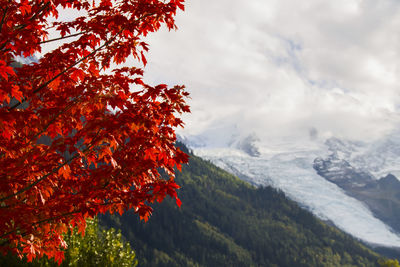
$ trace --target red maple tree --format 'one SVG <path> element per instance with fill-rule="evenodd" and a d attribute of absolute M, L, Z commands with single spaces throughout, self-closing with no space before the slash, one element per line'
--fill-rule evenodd
<path fill-rule="evenodd" d="M 174 169 L 187 161 L 187 156 L 175 146 L 175 128 L 184 125 L 177 115 L 190 110 L 184 100 L 188 95 L 183 86 L 169 87 L 165 85 L 150 86 L 142 81 L 143 70 L 138 67 L 125 67 L 121 65 L 131 56 L 146 65 L 145 52 L 149 49 L 143 38 L 150 32 L 157 31 L 163 24 L 170 29 L 175 29 L 174 17 L 178 9 L 184 9 L 182 0 L 0 0 L 0 240 L 0 252 L 12 251 L 21 256 L 25 254 L 29 260 L 46 255 L 60 263 L 63 258 L 62 248 L 66 246 L 62 235 L 70 227 L 77 226 L 84 233 L 85 218 L 106 212 L 123 212 L 128 209 L 134 209 L 145 221 L 151 213 L 150 203 L 163 200 L 169 194 L 180 205 L 176 192 L 179 187 L 174 181 Z M 42 49 L 49 41 L 59 45 L 30 64 L 16 64 L 16 58 L 31 56 Z M 71 21 L 58 19 L 58 13 L 64 9 L 81 14 Z M 169 179 L 161 178 L 159 170 L 168 173 Z M 50 32 L 59 36 L 48 40 Z"/>

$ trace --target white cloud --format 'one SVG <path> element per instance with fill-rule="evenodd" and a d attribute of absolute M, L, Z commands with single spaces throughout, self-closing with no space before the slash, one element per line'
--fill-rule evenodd
<path fill-rule="evenodd" d="M 177 23 L 179 28 L 177 32 L 158 32 L 150 37 L 149 67 L 146 73 L 147 79 L 154 82 L 185 83 L 191 93 L 192 114 L 185 116 L 187 133 L 203 131 L 208 125 L 231 122 L 251 132 L 255 131 L 270 135 L 308 134 L 308 129 L 313 126 L 320 132 L 351 138 L 375 138 L 391 129 L 398 121 L 400 73 L 400 37 L 397 33 L 400 26 L 400 1 L 343 0 L 334 2 L 325 0 L 293 1 L 288 0 L 272 1 L 259 0 L 241 1 L 236 0 L 202 1 L 188 0 L 186 11 L 178 15 Z"/>

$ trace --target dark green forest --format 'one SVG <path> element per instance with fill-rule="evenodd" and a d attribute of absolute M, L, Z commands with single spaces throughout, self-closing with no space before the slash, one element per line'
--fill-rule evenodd
<path fill-rule="evenodd" d="M 190 161 L 176 177 L 178 183 L 182 188 L 177 192 L 183 203 L 180 209 L 170 199 L 154 206 L 153 215 L 147 223 L 140 221 L 134 212 L 128 212 L 121 216 L 101 216 L 101 222 L 106 225 L 120 229 L 135 250 L 140 266 L 376 266 L 379 256 L 348 235 L 322 222 L 290 200 L 282 193 L 270 187 L 256 188 L 244 182 L 206 161 L 192 155 Z"/>

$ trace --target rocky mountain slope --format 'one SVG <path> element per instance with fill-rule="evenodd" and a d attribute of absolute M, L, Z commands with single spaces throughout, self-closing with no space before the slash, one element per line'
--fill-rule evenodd
<path fill-rule="evenodd" d="M 328 157 L 324 159 L 319 157 L 314 160 L 314 168 L 320 176 L 337 185 L 345 191 L 349 195 L 361 201 L 366 204 L 376 217 L 380 219 L 387 224 L 392 227 L 395 231 L 400 232 L 400 181 L 393 175 L 389 173 L 384 177 L 377 179 L 370 173 L 367 171 L 353 167 L 349 162 L 343 159 L 339 159 L 337 153 L 333 153 Z"/>

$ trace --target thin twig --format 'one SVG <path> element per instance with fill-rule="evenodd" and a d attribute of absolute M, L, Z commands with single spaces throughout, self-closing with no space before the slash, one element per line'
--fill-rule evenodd
<path fill-rule="evenodd" d="M 8 9 L 8 8 L 7 6 L 4 10 L 2 18 L 0 24 L 0 32 L 2 29 L 2 27 L 4 23 L 5 19 Z"/>
<path fill-rule="evenodd" d="M 40 42 L 39 44 L 49 43 L 50 42 L 57 41 L 73 37 L 78 36 L 82 34 L 84 34 L 88 32 L 84 31 L 82 32 L 77 33 L 62 37 L 60 37 L 48 40 Z"/>

